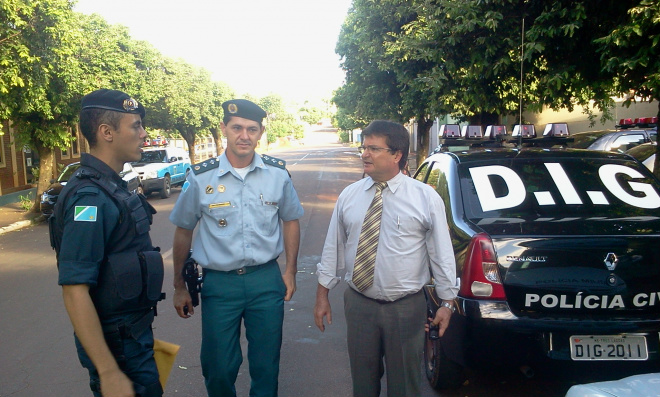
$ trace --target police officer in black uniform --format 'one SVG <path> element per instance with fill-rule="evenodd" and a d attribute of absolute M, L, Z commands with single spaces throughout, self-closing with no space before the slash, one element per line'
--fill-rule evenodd
<path fill-rule="evenodd" d="M 125 163 L 141 159 L 141 147 L 147 135 L 142 124 L 145 113 L 143 106 L 121 91 L 100 89 L 83 97 L 80 118 L 80 130 L 89 143 L 90 153 L 83 153 L 80 167 L 62 191 L 50 221 L 51 242 L 57 252 L 59 283 L 62 287 L 64 303 L 75 331 L 75 342 L 81 364 L 89 371 L 91 388 L 95 396 L 162 396 L 163 393 L 153 355 L 153 333 L 151 327 L 154 318 L 156 302 L 160 300 L 163 277 L 163 262 L 157 247 L 153 247 L 149 233 L 152 217 L 155 211 L 143 196 L 129 193 L 126 184 L 118 174 Z"/>

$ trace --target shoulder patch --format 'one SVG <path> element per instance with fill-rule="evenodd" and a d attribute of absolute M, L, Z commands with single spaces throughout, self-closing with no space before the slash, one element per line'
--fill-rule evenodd
<path fill-rule="evenodd" d="M 286 169 L 286 161 L 266 155 L 261 155 L 261 157 L 265 164 L 277 167 L 282 169 Z"/>
<path fill-rule="evenodd" d="M 192 166 L 193 172 L 196 175 L 200 174 L 206 171 L 219 167 L 219 162 L 217 158 L 212 158 L 200 163 L 196 164 Z"/>

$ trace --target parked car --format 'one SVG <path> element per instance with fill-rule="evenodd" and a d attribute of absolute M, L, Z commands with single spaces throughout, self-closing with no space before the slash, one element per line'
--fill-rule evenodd
<path fill-rule="evenodd" d="M 51 180 L 51 184 L 42 194 L 40 204 L 40 209 L 43 215 L 50 216 L 53 212 L 54 206 L 62 189 L 70 178 L 80 166 L 79 161 L 66 166 L 56 180 Z M 125 163 L 123 169 L 119 174 L 127 183 L 129 191 L 136 193 L 143 193 L 142 185 L 138 174 L 130 163 Z"/>
<path fill-rule="evenodd" d="M 159 136 L 155 137 L 157 138 L 151 139 L 150 144 L 152 146 L 167 146 L 168 143 L 165 137 Z"/>
<path fill-rule="evenodd" d="M 574 385 L 568 391 L 565 397 L 643 397 L 658 396 L 658 390 L 660 387 L 660 373 L 650 373 L 644 374 L 636 375 L 612 381 L 605 381 Z"/>
<path fill-rule="evenodd" d="M 657 148 L 657 143 L 644 143 L 646 144 L 639 145 L 625 152 L 630 155 L 638 160 L 644 164 L 652 173 L 654 169 L 655 156 Z"/>
<path fill-rule="evenodd" d="M 577 369 L 599 363 L 634 366 L 640 363 L 658 366 L 660 362 L 660 257 L 657 246 L 660 236 L 660 184 L 645 167 L 627 155 L 593 150 L 555 149 L 557 139 L 534 138 L 526 140 L 530 147 L 499 148 L 494 145 L 454 152 L 448 151 L 433 154 L 421 164 L 413 177 L 436 189 L 445 204 L 456 262 L 460 289 L 455 303 L 457 308 L 443 337 L 436 339 L 431 332 L 427 333 L 424 351 L 426 375 L 434 388 L 457 388 L 465 381 L 465 368 L 493 371 L 507 367 L 532 369 L 554 363 L 572 363 Z M 436 311 L 440 301 L 430 285 L 425 290 L 430 313 Z"/>
<path fill-rule="evenodd" d="M 614 151 L 623 153 L 634 147 L 646 143 L 657 141 L 657 129 L 623 129 L 615 131 L 608 130 L 602 131 L 591 131 L 572 134 L 573 142 L 567 145 L 572 148 L 608 151 Z"/>
<path fill-rule="evenodd" d="M 188 153 L 181 148 L 169 147 L 163 148 L 152 148 L 144 149 L 140 161 L 131 163 L 140 176 L 145 196 L 153 192 L 159 192 L 161 198 L 170 198 L 172 186 L 181 185 L 185 182 L 186 175 L 190 171 L 191 167 L 190 159 Z"/>

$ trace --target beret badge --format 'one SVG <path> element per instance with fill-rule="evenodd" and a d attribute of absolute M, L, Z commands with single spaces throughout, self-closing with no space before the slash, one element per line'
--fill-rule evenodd
<path fill-rule="evenodd" d="M 132 98 L 128 98 L 123 101 L 123 109 L 129 112 L 137 110 L 139 106 L 137 101 L 136 100 Z"/>
<path fill-rule="evenodd" d="M 236 104 L 232 103 L 230 103 L 227 108 L 229 112 L 229 113 L 234 114 L 238 112 L 238 108 Z"/>

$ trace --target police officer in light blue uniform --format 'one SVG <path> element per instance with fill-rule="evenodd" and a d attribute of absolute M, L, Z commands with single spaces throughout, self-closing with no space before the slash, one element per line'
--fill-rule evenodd
<path fill-rule="evenodd" d="M 174 276 L 174 305 L 180 317 L 187 318 L 195 313 L 181 271 L 192 246 L 192 257 L 203 268 L 204 280 L 202 291 L 202 334 L 201 363 L 208 393 L 210 397 L 235 396 L 235 382 L 242 359 L 240 344 L 241 320 L 246 330 L 251 388 L 250 397 L 277 396 L 280 352 L 282 340 L 283 302 L 291 299 L 296 289 L 297 258 L 300 238 L 299 218 L 303 216 L 303 209 L 283 161 L 272 157 L 256 155 L 255 149 L 264 131 L 263 120 L 267 113 L 257 105 L 247 100 L 237 99 L 223 103 L 224 116 L 221 128 L 227 140 L 227 149 L 220 157 L 194 165 L 169 219 L 176 225 L 173 248 Z M 281 272 L 276 260 L 284 250 L 286 260 L 285 271 Z M 193 230 L 198 226 L 198 230 L 193 241 Z"/>

